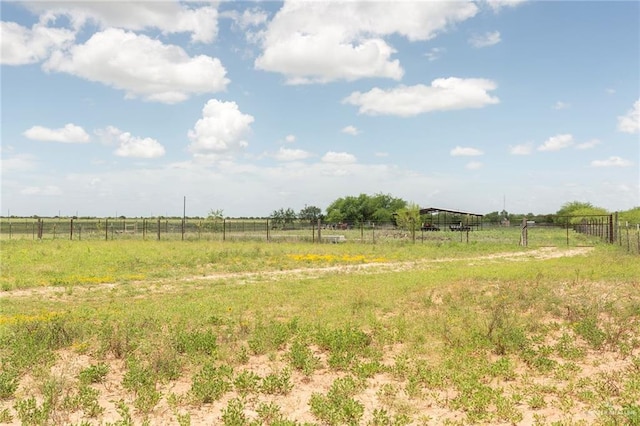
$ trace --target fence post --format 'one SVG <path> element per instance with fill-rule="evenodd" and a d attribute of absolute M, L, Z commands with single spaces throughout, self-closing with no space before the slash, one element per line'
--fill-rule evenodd
<path fill-rule="evenodd" d="M 566 229 L 566 238 L 567 246 L 569 246 L 569 219 L 567 216 Z"/>
<path fill-rule="evenodd" d="M 270 240 L 269 229 L 269 220 L 267 217 L 266 222 L 266 228 L 267 242 L 271 241 Z"/>
<path fill-rule="evenodd" d="M 160 241 L 161 223 L 160 217 L 159 219 L 158 217 L 157 224 L 157 240 Z"/>
<path fill-rule="evenodd" d="M 318 243 L 321 243 L 321 219 L 318 219 L 317 222 L 317 227 Z"/>
<path fill-rule="evenodd" d="M 223 241 L 226 241 L 226 218 L 223 218 Z"/>
<path fill-rule="evenodd" d="M 521 230 L 520 245 L 527 247 L 528 245 L 528 240 L 527 223 L 527 219 L 525 216 L 522 221 Z"/>
<path fill-rule="evenodd" d="M 70 220 L 70 240 L 73 240 L 73 223 L 74 219 L 72 217 Z"/>

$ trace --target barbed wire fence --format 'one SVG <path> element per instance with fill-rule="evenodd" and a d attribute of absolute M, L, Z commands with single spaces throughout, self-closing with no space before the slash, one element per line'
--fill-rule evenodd
<path fill-rule="evenodd" d="M 48 239 L 83 240 L 173 240 L 246 241 L 336 243 L 348 242 L 359 243 L 374 243 L 388 241 L 400 241 L 418 243 L 433 242 L 437 243 L 452 242 L 468 243 L 478 241 L 498 241 L 496 236 L 487 237 L 488 234 L 504 227 L 494 224 L 483 224 L 479 228 L 459 227 L 456 222 L 442 228 L 426 227 L 415 224 L 409 228 L 402 228 L 391 222 L 328 223 L 320 221 L 297 220 L 284 222 L 268 218 L 239 219 L 169 218 L 78 218 L 74 217 L 28 218 L 2 217 L 0 221 L 0 239 L 23 239 L 44 240 Z M 615 244 L 631 253 L 640 254 L 640 225 L 619 221 L 617 214 L 582 219 L 577 224 L 567 220 L 554 225 L 528 224 L 527 241 L 539 245 L 563 245 L 562 233 L 566 233 L 566 245 L 589 244 L 600 242 Z M 545 228 L 554 228 L 553 237 L 541 236 Z M 513 243 L 513 235 L 506 233 L 502 242 Z M 516 238 L 523 238 L 519 232 Z"/>

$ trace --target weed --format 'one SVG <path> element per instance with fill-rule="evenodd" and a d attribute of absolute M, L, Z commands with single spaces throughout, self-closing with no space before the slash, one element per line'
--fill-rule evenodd
<path fill-rule="evenodd" d="M 251 371 L 245 370 L 235 377 L 233 384 L 235 389 L 240 395 L 245 396 L 248 394 L 253 393 L 258 391 L 261 378 L 256 374 Z"/>
<path fill-rule="evenodd" d="M 265 394 L 276 395 L 286 395 L 290 392 L 294 385 L 291 382 L 291 374 L 290 370 L 286 368 L 279 373 L 272 373 L 264 377 L 261 382 L 260 387 L 261 392 Z"/>
<path fill-rule="evenodd" d="M 284 345 L 291 334 L 291 330 L 295 327 L 295 319 L 290 324 L 286 324 L 276 321 L 272 321 L 265 324 L 258 322 L 255 326 L 255 328 L 248 341 L 249 347 L 253 353 L 257 355 L 264 354 L 268 352 L 280 349 Z"/>
<path fill-rule="evenodd" d="M 193 376 L 190 393 L 193 397 L 195 401 L 202 404 L 206 403 L 210 403 L 219 399 L 227 392 L 231 389 L 231 382 L 233 371 L 231 367 L 227 366 L 222 366 L 216 367 L 211 364 L 205 364 L 198 373 Z"/>
<path fill-rule="evenodd" d="M 194 331 L 187 332 L 187 331 L 178 330 L 173 337 L 173 346 L 178 353 L 193 355 L 194 354 L 203 354 L 209 356 L 214 356 L 218 348 L 216 335 L 212 330 Z"/>
<path fill-rule="evenodd" d="M 588 342 L 593 348 L 598 349 L 602 347 L 607 337 L 606 333 L 598 327 L 597 319 L 593 316 L 588 316 L 578 321 L 574 326 L 574 331 Z"/>
<path fill-rule="evenodd" d="M 106 423 L 106 426 L 134 426 L 133 418 L 132 417 L 129 408 L 123 400 L 119 400 L 116 404 L 116 411 L 120 416 L 120 420 L 114 423 Z"/>
<path fill-rule="evenodd" d="M 18 417 L 23 425 L 42 425 L 47 423 L 51 413 L 52 408 L 49 402 L 45 400 L 39 407 L 34 396 L 26 399 L 17 400 L 14 406 Z"/>
<path fill-rule="evenodd" d="M 8 399 L 12 397 L 17 389 L 19 382 L 19 376 L 18 372 L 14 369 L 5 369 L 2 371 L 0 371 L 0 400 L 4 399 Z"/>
<path fill-rule="evenodd" d="M 351 377 L 344 377 L 346 378 L 336 379 L 326 395 L 317 393 L 313 393 L 309 402 L 311 412 L 315 417 L 324 422 L 331 425 L 343 424 L 354 425 L 359 424 L 364 412 L 364 406 L 353 398 L 359 388 L 357 382 Z"/>
<path fill-rule="evenodd" d="M 267 425 L 281 424 L 284 420 L 280 410 L 279 406 L 273 402 L 267 403 L 263 402 L 257 407 L 256 411 L 259 419 L 262 424 Z"/>
<path fill-rule="evenodd" d="M 104 363 L 93 364 L 79 372 L 79 381 L 83 384 L 87 384 L 102 383 L 106 376 L 109 370 L 109 366 Z"/>
<path fill-rule="evenodd" d="M 244 412 L 245 404 L 241 399 L 235 398 L 229 401 L 226 407 L 222 412 L 222 421 L 225 426 L 244 426 L 249 424 L 248 420 Z"/>
<path fill-rule="evenodd" d="M 176 413 L 176 422 L 177 420 L 179 426 L 190 426 L 191 424 L 191 418 L 190 413 L 186 412 L 188 413 Z"/>
<path fill-rule="evenodd" d="M 11 423 L 13 419 L 13 417 L 11 413 L 8 408 L 3 408 L 5 409 L 0 410 L 0 423 Z"/>
<path fill-rule="evenodd" d="M 310 349 L 300 341 L 297 340 L 292 343 L 287 356 L 288 359 L 293 368 L 304 373 L 306 376 L 310 376 L 319 366 L 320 362 L 319 358 L 315 357 Z"/>

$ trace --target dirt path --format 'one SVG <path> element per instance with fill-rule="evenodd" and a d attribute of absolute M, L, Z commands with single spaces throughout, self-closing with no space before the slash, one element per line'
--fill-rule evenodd
<path fill-rule="evenodd" d="M 151 283 L 166 290 L 167 285 L 174 285 L 178 282 L 212 281 L 233 279 L 243 282 L 250 282 L 256 280 L 276 280 L 283 276 L 290 277 L 301 277 L 310 278 L 337 272 L 343 273 L 368 273 L 397 272 L 423 268 L 431 264 L 454 262 L 466 262 L 471 265 L 486 262 L 540 260 L 564 257 L 582 256 L 591 252 L 594 247 L 578 247 L 563 249 L 556 247 L 545 247 L 534 250 L 518 252 L 505 252 L 479 256 L 455 258 L 424 259 L 402 262 L 378 262 L 359 264 L 351 264 L 321 267 L 298 268 L 294 269 L 250 272 L 240 272 L 218 273 L 200 276 L 194 276 L 172 279 L 147 280 L 138 282 L 138 284 L 147 284 Z M 41 297 L 63 294 L 68 290 L 64 287 L 48 286 L 13 290 L 0 292 L 0 298 Z M 73 292 L 102 290 L 115 288 L 122 283 L 115 282 L 95 285 L 73 286 Z"/>

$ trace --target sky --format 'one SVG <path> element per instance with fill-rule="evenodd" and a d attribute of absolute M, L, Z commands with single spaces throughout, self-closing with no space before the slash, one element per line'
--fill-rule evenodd
<path fill-rule="evenodd" d="M 216 209 L 228 217 L 266 217 L 279 208 L 326 207 L 340 197 L 385 193 L 418 205 L 484 214 L 504 209 L 513 213 L 552 214 L 569 201 L 582 201 L 613 211 L 640 207 L 640 1 L 520 1 L 516 0 L 448 1 L 293 1 L 289 2 L 53 1 L 1 1 L 1 13 L 1 197 L 0 216 L 182 216 L 205 216 Z"/>

